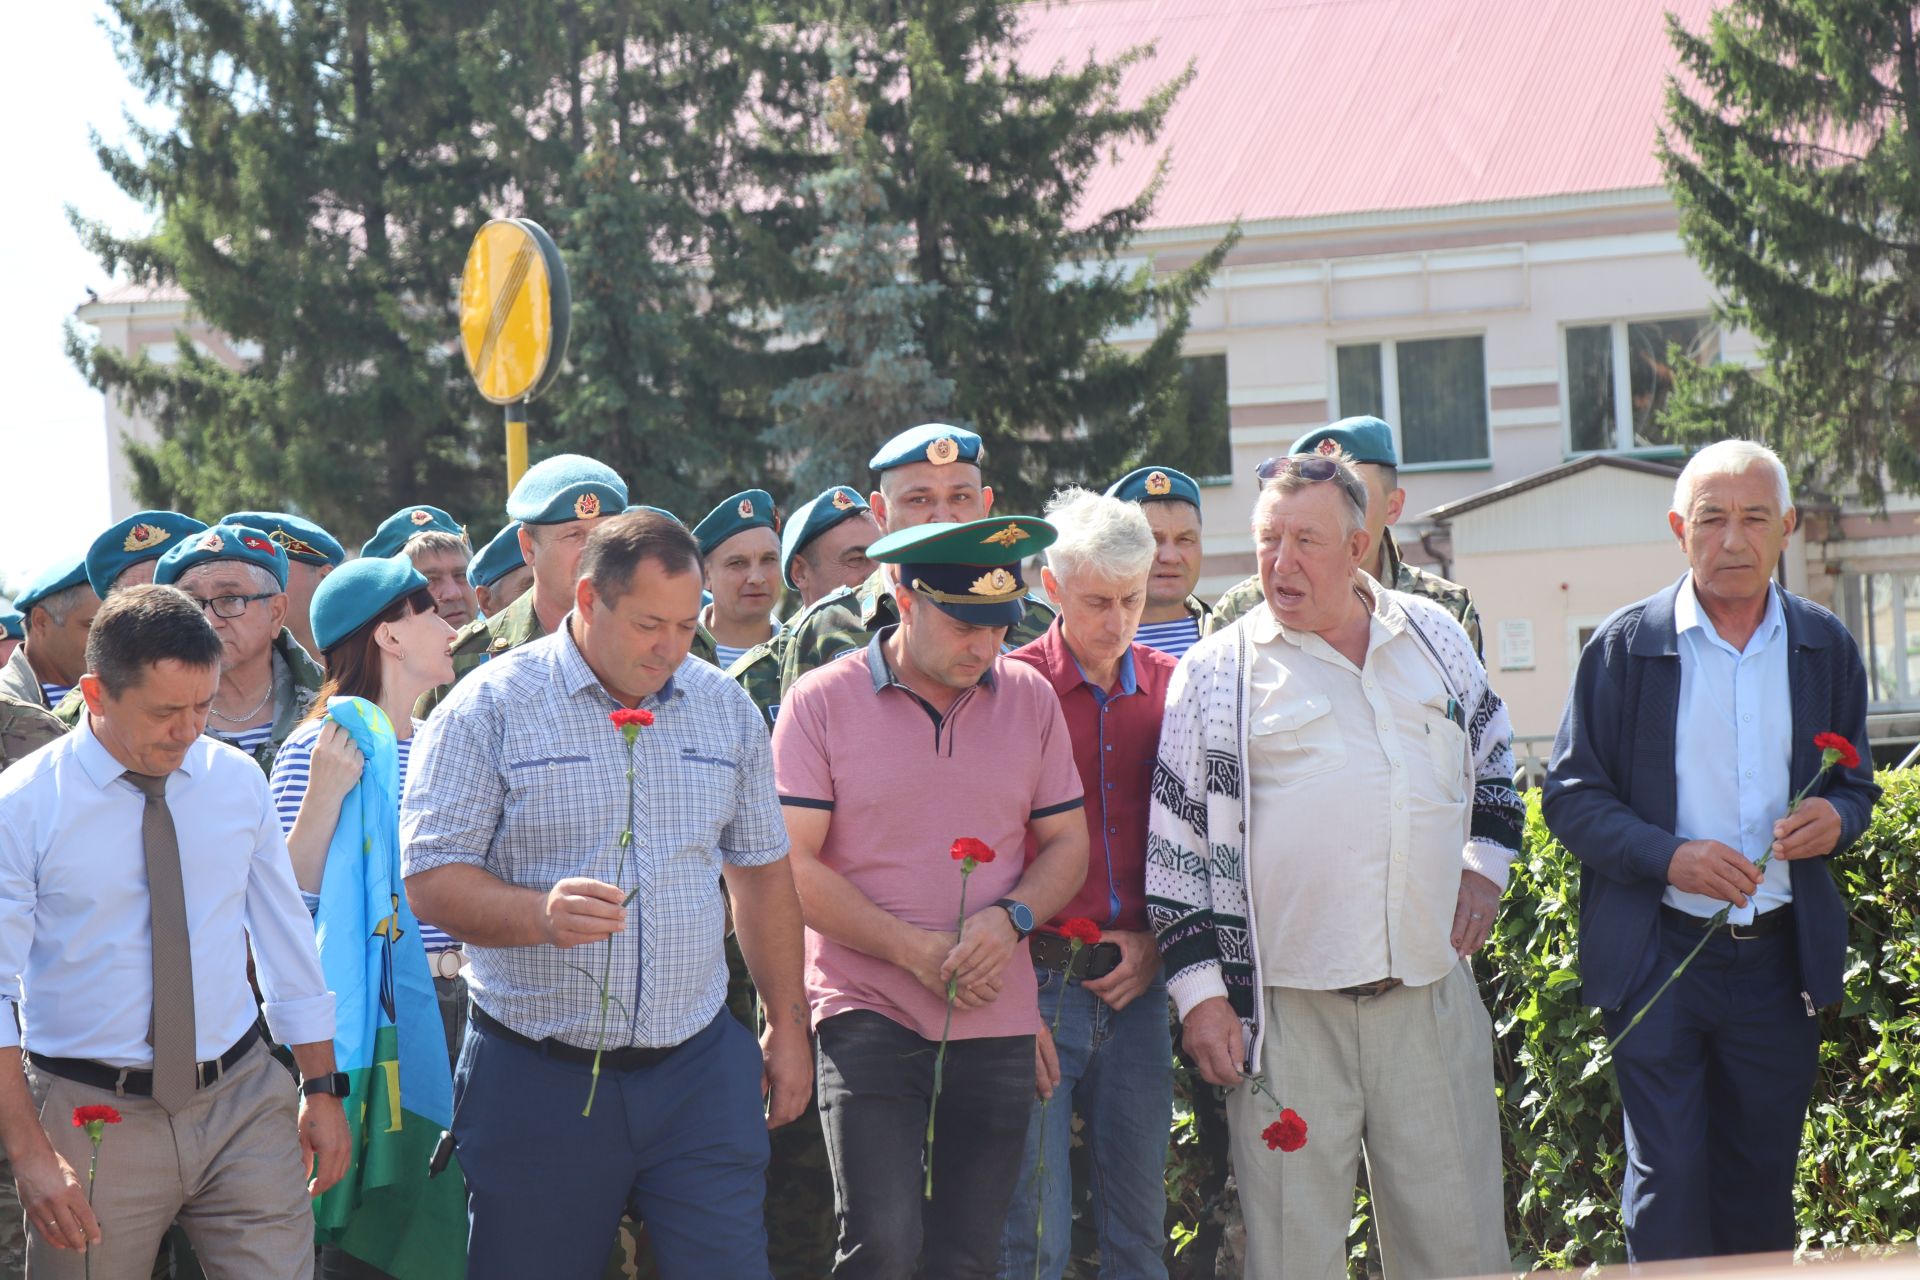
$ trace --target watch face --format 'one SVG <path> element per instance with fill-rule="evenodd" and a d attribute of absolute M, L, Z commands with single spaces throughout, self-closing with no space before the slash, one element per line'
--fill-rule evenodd
<path fill-rule="evenodd" d="M 1020 933 L 1025 934 L 1032 932 L 1034 925 L 1034 919 L 1031 911 L 1025 904 L 1011 901 L 1008 905 L 1013 922 Z"/>

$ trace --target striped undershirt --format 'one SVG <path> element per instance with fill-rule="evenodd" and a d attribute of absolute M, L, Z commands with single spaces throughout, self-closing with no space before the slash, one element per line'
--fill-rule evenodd
<path fill-rule="evenodd" d="M 310 783 L 311 756 L 321 726 L 316 722 L 311 722 L 295 731 L 281 747 L 275 758 L 271 783 L 275 807 L 284 831 L 290 833 Z M 422 921 L 420 927 L 422 943 L 429 953 L 459 946 L 458 942 L 436 927 Z M 398 787 L 404 790 L 413 738 L 398 740 Z M 317 909 L 318 897 L 302 893 L 310 908 Z"/>
<path fill-rule="evenodd" d="M 70 691 L 73 686 L 65 686 L 41 682 L 41 688 L 48 707 L 57 707 Z"/>
<path fill-rule="evenodd" d="M 748 647 L 734 647 L 721 644 L 716 641 L 715 645 L 716 657 L 716 665 L 724 670 L 745 653 Z"/>
<path fill-rule="evenodd" d="M 270 741 L 273 729 L 272 723 L 233 733 L 224 733 L 208 728 L 207 735 L 234 747 L 249 755 L 254 755 L 260 747 Z"/>
<path fill-rule="evenodd" d="M 1189 615 L 1167 622 L 1140 625 L 1135 636 L 1135 642 L 1166 654 L 1177 659 L 1185 654 L 1199 639 L 1198 623 Z"/>

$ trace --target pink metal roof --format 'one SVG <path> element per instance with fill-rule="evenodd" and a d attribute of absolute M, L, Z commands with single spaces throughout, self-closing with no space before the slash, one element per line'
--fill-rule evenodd
<path fill-rule="evenodd" d="M 1150 225 L 1161 228 L 1422 208 L 1657 186 L 1662 180 L 1652 148 L 1662 114 L 1665 77 L 1676 61 L 1662 15 L 1672 9 L 1691 30 L 1704 27 L 1714 0 L 1076 0 L 1028 7 L 1021 64 L 1032 70 L 1156 41 L 1157 53 L 1128 73 L 1122 91 L 1133 102 L 1193 60 L 1196 78 L 1175 103 L 1157 146 L 1134 148 L 1096 173 L 1084 200 L 1085 209 L 1107 209 L 1132 199 L 1148 182 L 1161 151 L 1171 151 L 1172 167 Z"/>

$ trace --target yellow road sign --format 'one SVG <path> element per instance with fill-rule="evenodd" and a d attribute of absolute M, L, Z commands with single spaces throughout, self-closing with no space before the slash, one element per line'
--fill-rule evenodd
<path fill-rule="evenodd" d="M 469 251 L 461 283 L 460 332 L 467 365 L 481 395 L 495 405 L 523 401 L 543 387 L 564 354 L 566 281 L 563 267 L 550 239 L 534 224 L 524 219 L 495 219 L 480 228 Z M 556 316 L 556 292 L 561 302 Z"/>

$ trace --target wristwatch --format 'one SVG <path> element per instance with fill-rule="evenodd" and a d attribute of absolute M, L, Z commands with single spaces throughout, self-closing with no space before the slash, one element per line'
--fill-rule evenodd
<path fill-rule="evenodd" d="M 1034 931 L 1036 922 L 1030 909 L 1027 905 L 1012 898 L 1003 898 L 992 904 L 1005 910 L 1019 938 L 1024 939 Z"/>
<path fill-rule="evenodd" d="M 304 1096 L 327 1095 L 342 1099 L 348 1096 L 350 1088 L 350 1078 L 345 1072 L 336 1072 L 331 1074 L 303 1080 L 300 1086 L 300 1091 Z"/>

